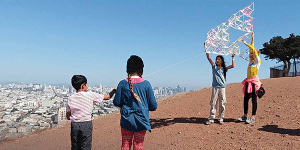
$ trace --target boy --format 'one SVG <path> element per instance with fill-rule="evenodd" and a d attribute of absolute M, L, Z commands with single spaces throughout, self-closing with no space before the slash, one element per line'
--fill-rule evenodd
<path fill-rule="evenodd" d="M 109 100 L 114 94 L 116 90 L 116 87 L 108 94 L 104 96 L 104 95 L 93 92 L 86 92 L 88 88 L 87 84 L 87 80 L 85 76 L 81 75 L 74 75 L 71 80 L 72 84 L 72 86 L 76 89 L 77 93 L 74 94 L 69 97 L 67 102 L 66 109 L 66 115 L 68 120 L 71 120 L 71 136 L 72 150 L 77 149 L 91 149 L 92 145 L 92 132 L 93 128 L 92 121 L 92 117 L 93 103 L 102 103 L 103 100 Z"/>

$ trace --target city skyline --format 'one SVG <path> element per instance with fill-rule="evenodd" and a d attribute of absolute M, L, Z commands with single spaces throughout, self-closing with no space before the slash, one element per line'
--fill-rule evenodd
<path fill-rule="evenodd" d="M 12 83 L 10 84 L 0 85 L 0 140 L 7 138 L 25 135 L 43 129 L 53 128 L 70 122 L 66 117 L 66 106 L 68 97 L 77 92 L 72 86 L 57 86 L 44 84 L 22 83 L 20 84 Z M 96 103 L 93 105 L 92 118 L 97 118 L 98 116 L 102 116 L 115 111 L 119 111 L 118 107 L 113 105 L 113 96 L 110 100 L 104 101 L 101 103 Z M 157 99 L 172 95 L 179 93 L 186 92 L 186 87 L 181 88 L 179 85 L 175 88 L 165 87 L 154 87 L 153 89 L 154 95 Z M 109 93 L 114 87 L 107 87 L 101 84 L 97 86 L 90 86 L 87 91 L 87 92 L 91 91 L 105 95 Z"/>

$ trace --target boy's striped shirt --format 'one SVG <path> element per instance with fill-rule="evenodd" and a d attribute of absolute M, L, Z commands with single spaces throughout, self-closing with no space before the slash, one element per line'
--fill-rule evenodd
<path fill-rule="evenodd" d="M 87 122 L 92 120 L 92 116 L 91 116 L 93 108 L 93 103 L 102 103 L 104 98 L 104 95 L 93 92 L 79 92 L 74 94 L 69 97 L 67 102 L 66 109 L 67 112 L 71 112 L 71 114 L 70 118 L 71 122 Z"/>

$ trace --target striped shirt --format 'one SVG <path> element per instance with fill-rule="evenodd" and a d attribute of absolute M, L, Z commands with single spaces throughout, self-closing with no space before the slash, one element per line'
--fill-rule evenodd
<path fill-rule="evenodd" d="M 79 92 L 70 96 L 68 99 L 66 107 L 66 112 L 71 112 L 71 114 L 70 118 L 71 122 L 84 122 L 91 121 L 92 119 L 93 102 L 94 103 L 102 103 L 104 98 L 104 95 L 93 92 Z"/>

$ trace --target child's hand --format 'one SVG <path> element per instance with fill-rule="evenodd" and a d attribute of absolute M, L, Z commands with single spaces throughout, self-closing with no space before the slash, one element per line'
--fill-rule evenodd
<path fill-rule="evenodd" d="M 233 58 L 236 54 L 236 51 L 233 51 L 232 56 Z"/>
<path fill-rule="evenodd" d="M 114 89 L 117 90 L 117 86 L 116 85 Z"/>

